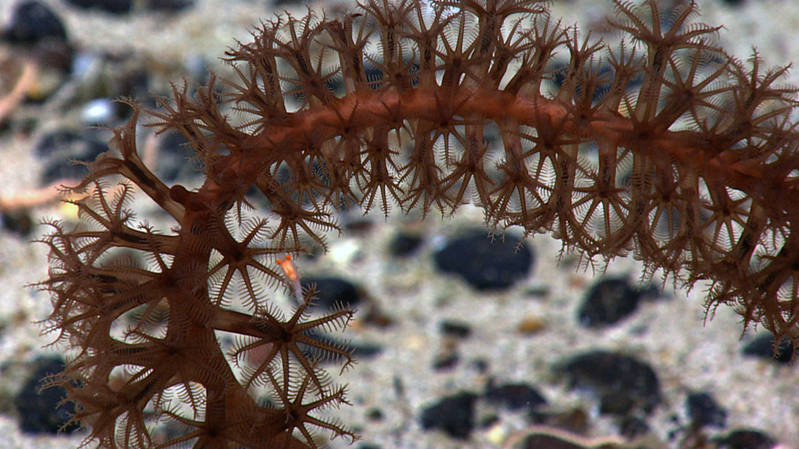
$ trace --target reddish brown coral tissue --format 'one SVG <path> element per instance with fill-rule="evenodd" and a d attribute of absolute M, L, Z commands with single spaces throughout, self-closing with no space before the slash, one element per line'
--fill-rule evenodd
<path fill-rule="evenodd" d="M 41 284 L 52 293 L 53 310 L 48 327 L 73 349 L 66 371 L 55 379 L 78 405 L 74 419 L 91 428 L 90 439 L 103 447 L 288 448 L 316 447 L 315 431 L 352 436 L 342 425 L 318 412 L 345 402 L 345 392 L 319 367 L 320 359 L 332 358 L 348 366 L 351 354 L 322 335 L 347 326 L 350 309 L 319 316 L 308 312 L 312 294 L 305 291 L 296 310 L 284 311 L 274 304 L 270 287 L 283 285 L 295 292 L 274 261 L 323 238 L 321 231 L 336 228 L 333 209 L 344 204 L 448 214 L 469 201 L 483 208 L 490 227 L 521 226 L 527 233 L 550 232 L 569 248 L 602 260 L 629 253 L 643 261 L 651 274 L 658 268 L 684 286 L 709 280 L 708 307 L 727 303 L 740 312 L 746 323 L 760 323 L 778 335 L 799 338 L 799 236 L 793 224 L 799 213 L 799 136 L 791 116 L 794 90 L 777 84 L 785 69 L 764 70 L 756 54 L 747 63 L 735 60 L 713 44 L 714 27 L 693 23 L 694 4 L 663 12 L 654 0 L 639 6 L 620 1 L 611 24 L 623 37 L 611 44 L 594 41 L 550 18 L 545 4 L 530 0 L 397 1 L 368 0 L 354 13 L 338 19 L 282 17 L 262 24 L 251 41 L 228 53 L 234 79 L 215 79 L 194 94 L 179 86 L 157 111 L 147 111 L 150 127 L 181 132 L 205 167 L 201 187 L 167 186 L 141 161 L 136 144 L 139 108 L 127 125 L 116 131 L 111 150 L 90 165 L 90 175 L 73 190 L 87 194 L 76 202 L 84 222 L 75 229 L 55 221 L 45 241 L 50 247 L 50 278 Z M 175 225 L 161 230 L 133 212 L 132 193 L 151 200 Z M 253 193 L 269 208 L 259 212 L 250 208 Z M 222 346 L 220 334 L 236 336 L 230 348 Z"/>

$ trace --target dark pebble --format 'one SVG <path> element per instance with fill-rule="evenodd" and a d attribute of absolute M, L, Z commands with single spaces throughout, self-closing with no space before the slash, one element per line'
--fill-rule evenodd
<path fill-rule="evenodd" d="M 722 436 L 713 438 L 717 445 L 717 449 L 771 449 L 777 444 L 773 439 L 764 433 L 757 430 L 749 429 L 735 429 Z"/>
<path fill-rule="evenodd" d="M 381 421 L 384 419 L 384 415 L 381 409 L 380 409 L 376 407 L 371 407 L 373 408 L 369 408 L 366 412 L 366 417 L 371 421 Z"/>
<path fill-rule="evenodd" d="M 307 276 L 302 278 L 301 283 L 303 290 L 315 286 L 315 306 L 329 310 L 333 310 L 337 307 L 353 308 L 359 304 L 362 299 L 355 285 L 349 281 L 338 277 L 330 276 Z"/>
<path fill-rule="evenodd" d="M 130 12 L 132 8 L 132 0 L 67 0 L 68 3 L 76 7 L 87 9 L 95 9 L 106 13 L 115 14 L 125 14 Z"/>
<path fill-rule="evenodd" d="M 578 322 L 585 327 L 601 327 L 613 324 L 625 318 L 634 312 L 638 306 L 641 295 L 626 279 L 618 278 L 610 278 L 601 280 L 593 285 L 586 294 L 578 310 Z"/>
<path fill-rule="evenodd" d="M 422 410 L 420 421 L 423 429 L 428 430 L 440 430 L 445 432 L 453 438 L 464 440 L 468 439 L 475 425 L 474 408 L 477 397 L 474 393 L 468 392 L 461 392 L 451 396 L 445 397 L 436 403 L 427 407 Z"/>
<path fill-rule="evenodd" d="M 649 364 L 629 356 L 612 352 L 600 351 L 593 351 L 574 356 L 556 366 L 554 371 L 565 376 L 571 388 L 584 388 L 590 390 L 600 399 L 600 413 L 623 416 L 638 410 L 648 414 L 659 404 L 661 397 L 659 382 L 656 374 Z"/>
<path fill-rule="evenodd" d="M 470 361 L 469 367 L 473 369 L 479 373 L 487 373 L 489 366 L 489 362 L 482 358 L 478 358 Z"/>
<path fill-rule="evenodd" d="M 744 355 L 773 361 L 779 363 L 786 364 L 791 362 L 792 356 L 797 351 L 789 338 L 783 338 L 775 350 L 774 345 L 775 339 L 773 335 L 769 333 L 761 333 L 743 346 L 742 351 Z"/>
<path fill-rule="evenodd" d="M 1 227 L 20 237 L 29 237 L 35 226 L 35 222 L 31 217 L 29 209 L 15 209 L 12 210 L 0 212 L 0 227 Z"/>
<path fill-rule="evenodd" d="M 64 361 L 57 357 L 42 357 L 33 362 L 33 374 L 23 382 L 23 386 L 14 399 L 14 403 L 19 415 L 19 424 L 21 431 L 29 433 L 57 433 L 67 422 L 74 411 L 73 403 L 59 404 L 66 394 L 62 387 L 54 387 L 40 390 L 43 381 L 47 376 L 61 372 L 64 368 Z M 63 431 L 70 433 L 78 428 L 78 424 L 74 423 L 66 427 Z"/>
<path fill-rule="evenodd" d="M 71 130 L 58 130 L 49 133 L 40 139 L 34 147 L 34 154 L 38 157 L 47 157 L 64 150 L 65 147 L 80 139 L 79 133 Z"/>
<path fill-rule="evenodd" d="M 484 394 L 485 398 L 488 402 L 502 406 L 510 410 L 516 411 L 525 408 L 532 410 L 547 403 L 546 399 L 543 397 L 537 389 L 525 383 L 508 383 L 496 386 L 489 384 Z"/>
<path fill-rule="evenodd" d="M 34 0 L 19 2 L 12 12 L 10 22 L 3 32 L 4 39 L 14 43 L 36 43 L 46 39 L 54 39 L 58 41 L 67 41 L 66 30 L 60 18 L 44 3 Z"/>
<path fill-rule="evenodd" d="M 383 351 L 383 347 L 378 344 L 365 342 L 349 342 L 348 344 L 352 351 L 353 357 L 357 360 L 363 360 L 370 359 L 375 357 Z"/>
<path fill-rule="evenodd" d="M 349 217 L 342 223 L 343 227 L 346 231 L 355 235 L 360 235 L 365 234 L 369 232 L 373 229 L 375 224 L 374 221 L 367 217 L 357 216 L 359 217 Z"/>
<path fill-rule="evenodd" d="M 173 12 L 179 12 L 191 7 L 195 4 L 195 0 L 144 0 L 144 8 L 154 11 Z"/>
<path fill-rule="evenodd" d="M 492 239 L 484 230 L 469 232 L 462 236 L 449 240 L 446 245 L 434 254 L 435 266 L 440 272 L 456 274 L 477 290 L 500 290 L 509 288 L 516 282 L 527 277 L 533 264 L 533 255 L 528 245 L 510 234 Z"/>
<path fill-rule="evenodd" d="M 687 413 L 693 427 L 715 426 L 723 429 L 726 425 L 727 411 L 721 407 L 710 393 L 704 392 L 693 392 L 688 395 L 685 402 Z"/>
<path fill-rule="evenodd" d="M 394 235 L 390 241 L 388 249 L 390 254 L 395 257 L 406 257 L 411 255 L 420 247 L 423 240 L 421 235 L 417 234 L 412 234 L 401 231 Z"/>
<path fill-rule="evenodd" d="M 439 330 L 441 334 L 452 337 L 461 339 L 465 339 L 471 335 L 471 327 L 467 323 L 454 321 L 450 320 L 444 320 L 439 323 Z"/>
<path fill-rule="evenodd" d="M 45 135 L 36 145 L 34 149 L 35 154 L 44 159 L 44 169 L 40 176 L 40 185 L 45 186 L 57 181 L 68 179 L 80 179 L 86 175 L 87 171 L 85 166 L 78 164 L 73 164 L 72 161 L 82 161 L 86 162 L 95 160 L 98 155 L 108 150 L 107 144 L 95 137 L 88 135 L 89 133 L 80 134 L 70 130 L 58 130 Z"/>
<path fill-rule="evenodd" d="M 437 371 L 444 371 L 453 369 L 460 362 L 460 358 L 457 352 L 449 351 L 442 354 L 437 355 L 434 359 L 432 364 L 432 368 Z"/>

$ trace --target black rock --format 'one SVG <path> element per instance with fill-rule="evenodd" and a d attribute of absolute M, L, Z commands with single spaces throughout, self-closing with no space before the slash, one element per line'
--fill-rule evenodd
<path fill-rule="evenodd" d="M 30 377 L 24 381 L 23 386 L 14 399 L 14 403 L 19 415 L 20 428 L 23 432 L 34 433 L 57 433 L 68 421 L 75 410 L 72 403 L 59 404 L 66 395 L 65 390 L 61 387 L 48 388 L 41 391 L 42 382 L 47 376 L 61 372 L 64 368 L 64 361 L 58 357 L 43 357 L 33 362 L 33 371 Z M 63 429 L 67 433 L 74 431 L 79 427 L 75 422 Z"/>
<path fill-rule="evenodd" d="M 446 397 L 434 404 L 423 409 L 421 415 L 420 421 L 423 429 L 428 430 L 435 429 L 444 431 L 451 437 L 464 440 L 469 438 L 470 434 L 474 427 L 474 407 L 477 397 L 474 393 L 468 392 L 461 392 L 454 395 Z"/>
<path fill-rule="evenodd" d="M 373 408 L 368 409 L 365 414 L 367 418 L 371 421 L 381 421 L 384 419 L 384 415 L 381 409 L 376 407 L 371 407 Z"/>
<path fill-rule="evenodd" d="M 0 227 L 1 227 L 21 237 L 29 237 L 35 226 L 35 222 L 31 217 L 29 209 L 14 209 L 11 210 L 0 212 Z"/>
<path fill-rule="evenodd" d="M 659 404 L 661 397 L 659 382 L 656 374 L 649 364 L 626 355 L 603 351 L 592 351 L 572 357 L 555 367 L 556 373 L 564 375 L 571 388 L 584 388 L 593 392 L 600 399 L 600 413 L 623 416 L 639 410 L 649 414 Z"/>
<path fill-rule="evenodd" d="M 615 278 L 601 280 L 592 286 L 586 294 L 578 310 L 578 319 L 580 324 L 587 327 L 599 327 L 608 325 L 618 322 L 633 313 L 637 308 L 641 295 L 639 291 L 631 286 L 627 279 Z"/>
<path fill-rule="evenodd" d="M 775 339 L 772 333 L 761 333 L 743 346 L 742 353 L 747 356 L 770 360 L 780 363 L 786 364 L 791 362 L 792 356 L 796 353 L 796 349 L 789 338 L 783 338 L 777 347 L 775 353 L 774 348 Z"/>
<path fill-rule="evenodd" d="M 85 166 L 71 162 L 74 161 L 82 161 L 86 162 L 95 160 L 98 155 L 108 150 L 107 144 L 88 133 L 82 134 L 69 130 L 57 130 L 46 135 L 37 143 L 34 149 L 35 154 L 44 159 L 44 170 L 40 176 L 40 184 L 44 186 L 66 179 L 80 179 L 86 175 L 87 171 Z"/>
<path fill-rule="evenodd" d="M 432 364 L 432 368 L 437 371 L 442 371 L 449 370 L 455 367 L 460 361 L 460 357 L 457 352 L 449 351 L 442 354 L 437 355 L 434 359 Z"/>
<path fill-rule="evenodd" d="M 469 367 L 482 374 L 487 373 L 489 366 L 489 362 L 483 358 L 478 358 L 470 361 Z"/>
<path fill-rule="evenodd" d="M 367 342 L 348 342 L 348 346 L 351 350 L 353 355 L 356 360 L 364 360 L 371 359 L 375 357 L 383 351 L 383 347 L 379 344 Z"/>
<path fill-rule="evenodd" d="M 693 392 L 688 395 L 686 399 L 685 406 L 693 427 L 714 426 L 722 428 L 726 426 L 727 411 L 719 405 L 710 393 L 704 392 Z"/>
<path fill-rule="evenodd" d="M 353 217 L 349 216 L 342 222 L 343 229 L 350 233 L 354 235 L 362 235 L 368 232 L 374 228 L 375 223 L 371 218 L 362 216 L 357 216 Z"/>
<path fill-rule="evenodd" d="M 543 397 L 537 389 L 525 383 L 509 383 L 496 386 L 489 384 L 485 392 L 484 396 L 487 401 L 504 407 L 510 410 L 516 411 L 525 408 L 532 410 L 547 403 L 546 399 Z"/>
<path fill-rule="evenodd" d="M 38 141 L 34 147 L 34 154 L 38 157 L 42 158 L 51 156 L 59 152 L 64 150 L 65 147 L 80 139 L 80 135 L 76 132 L 71 130 L 60 129 L 47 134 Z"/>
<path fill-rule="evenodd" d="M 66 30 L 60 18 L 44 3 L 34 0 L 27 0 L 17 4 L 11 14 L 11 21 L 3 32 L 3 37 L 10 42 L 31 44 L 47 39 L 52 39 L 63 42 L 67 40 Z"/>
<path fill-rule="evenodd" d="M 722 436 L 713 438 L 717 445 L 717 449 L 771 449 L 777 444 L 774 440 L 764 433 L 753 429 L 735 429 Z"/>
<path fill-rule="evenodd" d="M 478 290 L 499 290 L 508 288 L 518 281 L 527 277 L 533 264 L 533 255 L 526 243 L 522 242 L 520 238 L 507 235 L 503 238 L 490 238 L 484 230 L 469 232 L 462 236 L 452 239 L 441 249 L 435 253 L 434 258 L 437 269 L 444 273 L 453 273 L 459 276 L 474 288 Z"/>
<path fill-rule="evenodd" d="M 145 0 L 144 3 L 145 8 L 153 11 L 172 12 L 179 12 L 191 7 L 195 4 L 195 0 Z"/>
<path fill-rule="evenodd" d="M 301 284 L 304 290 L 315 285 L 315 306 L 331 310 L 342 305 L 345 308 L 353 308 L 359 304 L 362 299 L 355 285 L 349 281 L 338 277 L 328 276 L 308 276 L 301 279 Z"/>
<path fill-rule="evenodd" d="M 108 13 L 115 14 L 125 14 L 130 12 L 132 8 L 132 0 L 67 0 L 70 5 L 86 9 L 94 9 Z"/>
<path fill-rule="evenodd" d="M 399 232 L 394 235 L 389 244 L 389 250 L 390 254 L 396 257 L 406 257 L 414 253 L 420 246 L 423 240 L 421 235 L 402 232 Z"/>
<path fill-rule="evenodd" d="M 471 335 L 471 329 L 468 323 L 460 322 L 449 320 L 444 320 L 439 323 L 439 329 L 440 333 L 444 335 L 461 339 L 465 339 Z"/>

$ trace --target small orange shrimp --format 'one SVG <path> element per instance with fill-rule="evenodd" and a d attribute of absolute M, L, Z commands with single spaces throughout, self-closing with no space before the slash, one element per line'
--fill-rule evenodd
<path fill-rule="evenodd" d="M 284 259 L 277 259 L 276 262 L 286 276 L 298 301 L 302 302 L 304 298 L 299 276 L 296 267 L 291 259 L 291 255 L 287 253 Z"/>

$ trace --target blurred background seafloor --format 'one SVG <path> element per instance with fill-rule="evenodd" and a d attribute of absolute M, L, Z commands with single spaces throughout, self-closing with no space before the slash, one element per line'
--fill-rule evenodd
<path fill-rule="evenodd" d="M 339 300 L 358 307 L 357 319 L 346 335 L 356 348 L 357 365 L 337 380 L 349 385 L 350 406 L 335 412 L 362 436 L 354 448 L 455 448 L 556 447 L 557 440 L 611 447 L 756 448 L 799 447 L 799 370 L 788 359 L 793 348 L 783 344 L 779 359 L 772 359 L 770 336 L 750 329 L 742 335 L 740 320 L 729 308 L 720 308 L 707 321 L 702 303 L 706 284 L 687 292 L 659 281 L 640 283 L 641 266 L 630 258 L 616 259 L 603 272 L 601 263 L 592 269 L 574 255 L 560 253 L 560 244 L 543 234 L 520 241 L 517 229 L 489 240 L 480 210 L 465 206 L 453 217 L 442 220 L 433 213 L 425 219 L 346 210 L 338 217 L 344 231 L 328 236 L 329 251 L 296 261 L 305 282 L 317 284 L 322 294 L 318 308 Z M 31 242 L 47 230 L 37 222 L 43 217 L 74 221 L 75 209 L 46 200 L 52 185 L 80 176 L 82 167 L 69 164 L 70 159 L 89 160 L 107 149 L 108 128 L 124 123 L 131 109 L 112 100 L 125 96 L 152 106 L 153 94 L 169 95 L 169 80 L 207 80 L 207 69 L 229 74 L 218 58 L 237 40 L 248 42 L 251 27 L 281 9 L 303 16 L 305 5 L 288 1 L 208 0 L 0 0 L 0 94 L 0 165 L 0 199 L 25 198 L 33 207 L 4 208 L 0 222 L 0 448 L 77 448 L 85 433 L 53 434 L 69 410 L 57 406 L 59 391 L 36 394 L 38 378 L 62 366 L 64 347 L 44 348 L 56 335 L 40 335 L 41 327 L 33 324 L 49 315 L 48 295 L 24 286 L 47 277 L 47 249 Z M 725 25 L 719 40 L 731 54 L 745 60 L 756 45 L 768 65 L 799 61 L 799 7 L 793 1 L 701 1 L 703 23 Z M 156 173 L 167 181 L 195 185 L 199 178 L 177 133 L 151 139 L 143 130 L 141 144 L 156 150 Z M 603 18 L 612 8 L 611 1 L 560 1 L 552 3 L 552 15 L 600 31 Z M 311 11 L 337 14 L 354 6 L 344 1 L 310 4 Z M 333 440 L 330 447 L 348 447 L 348 441 Z"/>

